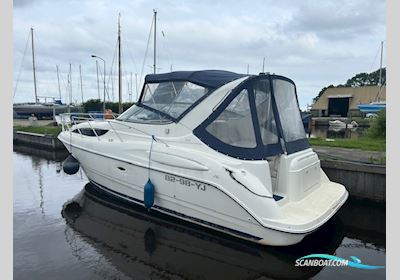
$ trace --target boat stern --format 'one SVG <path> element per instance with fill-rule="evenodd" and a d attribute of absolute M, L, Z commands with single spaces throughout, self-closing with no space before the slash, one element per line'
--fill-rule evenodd
<path fill-rule="evenodd" d="M 263 220 L 264 224 L 274 228 L 276 230 L 258 242 L 265 245 L 280 246 L 286 246 L 296 244 L 302 241 L 304 237 L 312 233 L 318 229 L 331 219 L 339 210 L 346 201 L 349 194 L 344 185 L 328 181 L 321 182 L 321 186 L 305 197 L 301 200 L 297 201 L 288 201 L 280 203 L 283 218 L 278 220 L 272 221 L 268 219 Z"/>

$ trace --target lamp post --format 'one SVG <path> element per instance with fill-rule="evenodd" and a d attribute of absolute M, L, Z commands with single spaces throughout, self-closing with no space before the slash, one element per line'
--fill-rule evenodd
<path fill-rule="evenodd" d="M 106 99 L 105 101 L 106 95 L 106 87 L 105 82 L 106 84 L 106 63 L 104 59 L 100 57 L 95 55 L 91 55 L 92 58 L 97 58 L 103 61 L 104 68 L 103 73 L 104 79 L 103 83 L 104 81 L 103 90 L 104 88 L 103 104 L 103 115 L 105 112 L 105 105 Z"/>

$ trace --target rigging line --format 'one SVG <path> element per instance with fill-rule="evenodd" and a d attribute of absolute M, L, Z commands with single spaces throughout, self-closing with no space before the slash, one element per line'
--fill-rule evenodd
<path fill-rule="evenodd" d="M 154 21 L 154 17 L 153 16 L 150 28 L 149 36 L 148 37 L 147 44 L 144 57 L 140 76 L 141 82 L 142 84 L 142 80 L 144 84 L 144 82 L 143 76 L 145 64 L 148 52 L 149 46 L 150 41 L 152 33 Z M 140 84 L 140 88 L 142 88 L 142 86 L 144 85 Z"/>
<path fill-rule="evenodd" d="M 67 87 L 67 82 L 64 80 L 62 75 L 60 75 L 61 80 L 65 88 Z M 60 74 L 62 74 L 61 72 Z M 60 69 L 59 68 L 59 70 L 60 70 Z"/>
<path fill-rule="evenodd" d="M 172 58 L 170 51 L 167 45 L 165 40 L 166 40 L 164 31 L 161 31 L 163 36 L 164 40 L 159 40 L 162 42 L 163 46 L 163 47 L 166 51 L 168 59 L 170 63 L 170 71 L 172 72 L 173 61 Z"/>
<path fill-rule="evenodd" d="M 108 78 L 107 85 L 109 85 L 110 81 L 112 81 L 111 77 L 114 72 L 113 71 L 114 64 L 116 59 L 115 59 L 116 57 L 118 44 L 118 40 L 115 45 L 113 57 L 111 64 L 110 71 L 110 76 Z"/>
<path fill-rule="evenodd" d="M 125 61 L 124 51 L 123 53 L 121 50 L 122 58 L 122 67 L 124 74 L 124 79 L 129 85 L 130 83 L 129 73 L 126 72 L 127 67 L 126 66 L 124 61 Z M 128 96 L 129 94 L 129 88 L 128 90 Z"/>
<path fill-rule="evenodd" d="M 170 63 L 171 67 L 172 68 L 173 63 L 173 59 L 169 48 L 167 42 L 166 36 L 165 35 L 165 31 L 163 30 L 161 31 L 162 37 L 165 39 L 163 40 L 159 40 L 161 41 L 163 45 L 163 49 L 165 49 L 167 54 L 168 59 Z M 161 22 L 159 18 L 158 21 L 161 28 L 162 22 L 162 20 Z M 172 69 L 171 70 L 172 73 Z"/>
<path fill-rule="evenodd" d="M 136 74 L 138 72 L 136 61 L 133 57 L 133 56 L 130 50 L 131 50 L 131 49 L 128 44 L 128 39 L 127 41 L 126 37 L 125 35 L 122 39 L 125 43 L 128 50 L 128 54 L 132 60 L 135 70 Z"/>
<path fill-rule="evenodd" d="M 379 53 L 381 46 L 380 48 L 380 44 L 376 52 L 375 56 L 369 69 L 372 71 L 370 72 L 374 71 L 374 65 L 376 61 L 376 59 Z"/>
<path fill-rule="evenodd" d="M 376 101 L 380 95 L 382 91 L 382 87 L 386 85 L 386 78 L 385 80 L 381 86 L 379 88 L 374 100 Z"/>
<path fill-rule="evenodd" d="M 114 74 L 113 70 L 114 66 L 114 63 L 116 63 L 116 57 L 118 44 L 118 40 L 117 40 L 115 45 L 113 57 L 110 69 L 110 74 L 108 78 L 107 84 L 107 88 L 108 88 L 110 83 L 111 83 L 112 93 L 112 100 L 114 103 Z M 107 94 L 109 99 L 109 94 Z"/>
<path fill-rule="evenodd" d="M 105 83 L 105 90 L 108 102 L 109 101 L 110 101 L 109 89 L 109 85 L 106 81 L 107 79 L 104 74 L 102 74 L 103 80 L 103 87 Z M 105 73 L 107 73 L 107 69 L 105 69 Z M 101 71 L 100 69 L 100 73 L 102 73 Z M 109 76 L 108 79 L 109 81 Z"/>
<path fill-rule="evenodd" d="M 22 68 L 23 64 L 27 49 L 29 42 L 31 32 L 29 30 L 28 35 L 28 36 L 27 40 L 23 54 L 23 55 L 20 67 L 17 78 L 15 88 L 14 87 L 13 100 L 15 97 L 18 85 L 20 79 L 21 71 L 22 73 Z"/>
<path fill-rule="evenodd" d="M 65 104 L 67 104 L 69 96 L 69 74 L 67 74 L 67 81 L 64 80 L 62 76 L 60 76 L 62 81 L 65 88 Z"/>
<path fill-rule="evenodd" d="M 106 93 L 109 100 L 108 88 L 107 84 L 104 90 L 104 82 L 105 78 L 103 73 L 101 69 L 101 67 L 99 67 L 99 74 L 101 78 L 103 81 L 103 90 L 102 88 L 101 93 L 104 93 L 105 90 Z M 101 99 L 103 98 L 103 94 L 101 94 Z"/>

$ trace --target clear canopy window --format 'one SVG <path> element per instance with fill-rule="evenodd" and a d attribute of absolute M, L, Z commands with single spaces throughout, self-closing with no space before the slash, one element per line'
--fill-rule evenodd
<path fill-rule="evenodd" d="M 190 82 L 180 81 L 176 81 L 174 82 L 150 83 L 145 85 L 144 93 L 142 98 L 141 103 L 145 105 L 172 117 L 173 118 L 179 118 L 187 109 L 208 92 L 208 89 Z"/>
<path fill-rule="evenodd" d="M 279 79 L 273 80 L 274 94 L 278 110 L 283 132 L 284 139 L 286 142 L 290 142 L 306 138 L 304 127 L 302 122 L 300 113 L 296 97 L 295 86 L 291 83 L 287 81 Z"/>
<path fill-rule="evenodd" d="M 211 135 L 223 142 L 232 146 L 247 148 L 252 148 L 256 147 L 256 141 L 253 126 L 249 101 L 248 91 L 244 89 L 235 97 L 225 109 L 206 129 Z"/>
<path fill-rule="evenodd" d="M 259 80 L 254 84 L 254 88 L 255 102 L 260 132 L 263 144 L 265 145 L 278 143 L 278 133 L 275 119 L 272 107 L 272 96 L 271 91 L 270 84 L 269 80 Z"/>
<path fill-rule="evenodd" d="M 295 85 L 289 80 L 280 76 L 262 76 L 250 79 L 241 85 L 240 88 L 234 89 L 217 110 L 194 130 L 194 134 L 210 147 L 220 152 L 233 157 L 248 160 L 261 160 L 271 156 L 282 154 L 286 151 L 289 154 L 309 148 L 301 118 L 296 96 Z"/>
<path fill-rule="evenodd" d="M 177 81 L 173 82 L 149 83 L 145 85 L 143 96 L 140 103 L 138 105 L 134 105 L 121 115 L 117 120 L 144 123 L 169 123 L 173 119 L 179 118 L 184 112 L 188 110 L 191 106 L 208 92 L 207 88 L 189 82 L 181 81 Z M 140 104 L 146 105 L 141 107 Z"/>

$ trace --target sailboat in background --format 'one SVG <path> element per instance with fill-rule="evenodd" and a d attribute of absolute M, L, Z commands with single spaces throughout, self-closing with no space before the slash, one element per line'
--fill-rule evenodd
<path fill-rule="evenodd" d="M 374 101 L 368 104 L 358 104 L 357 106 L 360 111 L 364 113 L 370 113 L 374 114 L 386 108 L 386 100 L 379 100 L 379 97 L 382 90 L 382 69 L 383 49 L 383 40 L 381 43 L 380 65 L 379 80 L 378 84 L 379 88 L 379 89 Z"/>
<path fill-rule="evenodd" d="M 61 100 L 61 93 L 59 81 L 58 65 L 57 68 L 57 77 L 58 81 L 59 97 L 38 96 L 37 83 L 36 73 L 35 54 L 34 44 L 33 27 L 30 30 L 31 43 L 32 51 L 32 66 L 33 74 L 34 90 L 34 94 L 35 102 L 15 103 L 13 105 L 13 118 L 25 119 L 29 117 L 33 114 L 39 119 L 53 119 L 55 115 L 68 112 L 78 112 L 79 108 L 71 104 L 72 102 L 70 95 L 70 104 L 63 104 Z M 14 96 L 18 85 L 19 79 L 18 79 L 15 87 Z M 39 102 L 39 98 L 43 98 L 45 102 Z M 50 102 L 46 101 L 49 99 L 53 100 Z"/>

